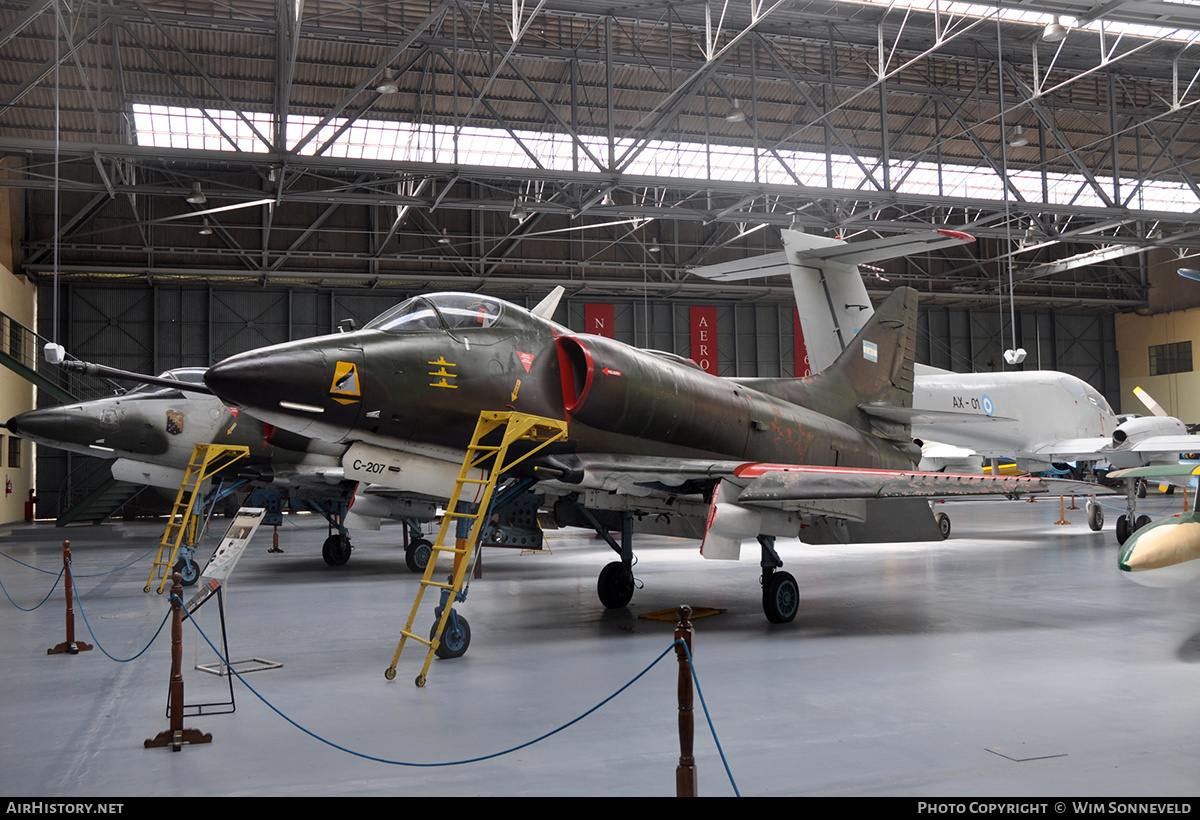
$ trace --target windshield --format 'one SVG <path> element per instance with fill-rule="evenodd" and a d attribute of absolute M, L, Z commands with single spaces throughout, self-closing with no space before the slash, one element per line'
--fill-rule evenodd
<path fill-rule="evenodd" d="M 395 332 L 423 331 L 444 329 L 459 330 L 490 327 L 499 319 L 503 305 L 496 299 L 469 293 L 438 293 L 411 298 L 377 317 L 367 324 L 366 328 Z"/>

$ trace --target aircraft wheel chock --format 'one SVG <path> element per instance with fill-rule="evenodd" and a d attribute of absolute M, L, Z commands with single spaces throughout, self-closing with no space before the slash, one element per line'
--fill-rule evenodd
<path fill-rule="evenodd" d="M 598 577 L 597 590 L 598 596 L 602 604 L 607 608 L 621 608 L 627 606 L 631 600 L 634 590 L 634 579 L 631 571 L 625 568 L 621 561 L 613 561 L 604 567 Z"/>
<path fill-rule="evenodd" d="M 791 622 L 797 615 L 800 597 L 799 587 L 794 577 L 789 573 L 781 571 L 775 571 L 768 577 L 763 589 L 763 609 L 768 620 L 772 623 L 779 624 Z"/>

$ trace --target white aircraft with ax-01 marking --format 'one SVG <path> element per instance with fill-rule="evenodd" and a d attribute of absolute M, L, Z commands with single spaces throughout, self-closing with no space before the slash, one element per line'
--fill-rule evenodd
<path fill-rule="evenodd" d="M 980 468 L 983 459 L 1015 458 L 1020 469 L 1034 472 L 1062 462 L 1086 462 L 1116 469 L 1177 462 L 1179 453 L 1200 451 L 1200 436 L 1189 436 L 1183 422 L 1158 410 L 1155 415 L 1120 421 L 1104 397 L 1088 383 L 1070 374 L 1045 370 L 980 373 L 958 373 L 916 365 L 912 410 L 896 410 L 896 419 L 911 423 L 913 436 L 924 443 L 922 469 L 952 469 L 958 473 Z M 692 270 L 699 276 L 720 281 L 733 281 L 787 274 L 791 278 L 810 369 L 816 373 L 832 362 L 861 326 L 874 313 L 858 266 L 975 241 L 967 234 L 947 229 L 854 243 L 784 229 L 783 252 Z M 1135 520 L 1135 502 L 1130 492 L 1127 514 L 1118 519 L 1118 539 L 1123 543 Z M 1098 505 L 1089 504 L 1089 525 L 1100 530 L 1104 517 Z"/>

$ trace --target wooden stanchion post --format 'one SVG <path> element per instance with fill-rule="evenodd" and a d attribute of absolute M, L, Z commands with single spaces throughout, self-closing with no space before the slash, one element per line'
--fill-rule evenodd
<path fill-rule="evenodd" d="M 1065 497 L 1060 495 L 1060 519 L 1054 523 L 1057 525 L 1068 525 L 1071 523 L 1065 519 Z"/>
<path fill-rule="evenodd" d="M 695 760 L 693 754 L 694 724 L 692 673 L 689 655 L 693 646 L 694 629 L 690 621 L 692 610 L 688 605 L 681 605 L 678 610 L 679 619 L 675 633 L 675 649 L 679 665 L 678 678 L 678 723 L 680 742 L 680 757 L 676 772 L 677 797 L 698 797 Z"/>
<path fill-rule="evenodd" d="M 180 574 L 175 572 L 172 576 L 171 600 L 172 618 L 171 675 L 168 702 L 170 728 L 143 742 L 145 749 L 170 745 L 173 751 L 180 751 L 184 742 L 195 744 L 212 742 L 212 735 L 195 729 L 187 729 L 183 727 L 184 694 L 184 684 L 181 670 L 182 664 L 182 603 L 181 598 L 183 591 Z"/>
<path fill-rule="evenodd" d="M 47 650 L 47 654 L 77 654 L 81 651 L 87 651 L 93 649 L 92 645 L 75 639 L 73 603 L 73 583 L 71 565 L 70 542 L 65 540 L 63 544 L 63 556 L 66 611 L 65 617 L 66 625 L 66 640 Z"/>

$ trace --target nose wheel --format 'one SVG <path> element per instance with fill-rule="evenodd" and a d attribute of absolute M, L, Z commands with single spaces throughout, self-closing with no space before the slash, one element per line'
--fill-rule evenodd
<path fill-rule="evenodd" d="M 323 544 L 322 557 L 329 566 L 341 566 L 347 563 L 350 557 L 352 547 L 349 536 L 340 533 L 329 536 Z"/>
<path fill-rule="evenodd" d="M 181 584 L 184 586 L 192 586 L 197 582 L 200 576 L 200 569 L 197 563 L 190 557 L 184 557 L 179 559 L 173 567 L 173 571 L 180 574 L 181 578 Z"/>
<path fill-rule="evenodd" d="M 627 606 L 632 598 L 635 585 L 632 571 L 625 567 L 621 561 L 614 561 L 606 565 L 601 572 L 598 579 L 597 588 L 598 596 L 602 604 L 607 608 L 621 608 Z"/>
<path fill-rule="evenodd" d="M 424 573 L 432 552 L 432 543 L 426 539 L 422 538 L 412 541 L 405 549 L 405 557 L 406 565 L 411 572 L 418 573 Z"/>

